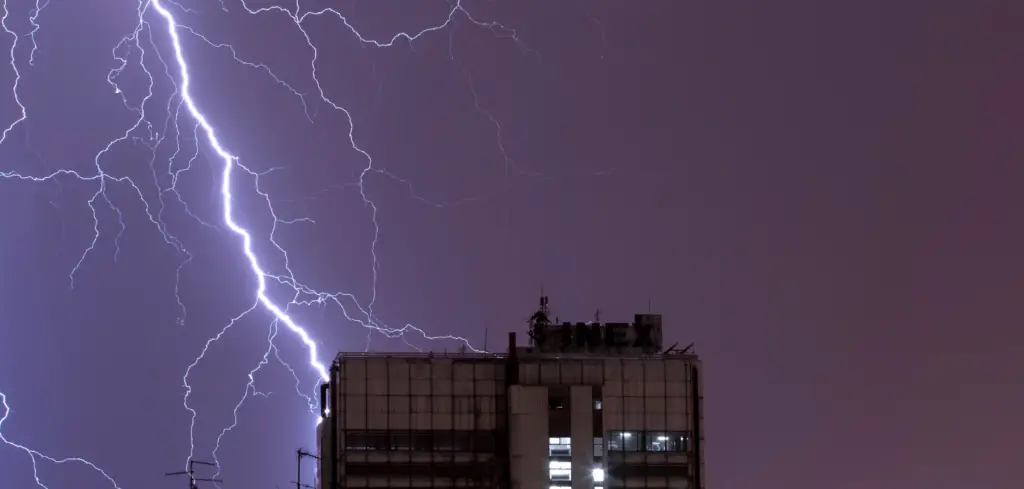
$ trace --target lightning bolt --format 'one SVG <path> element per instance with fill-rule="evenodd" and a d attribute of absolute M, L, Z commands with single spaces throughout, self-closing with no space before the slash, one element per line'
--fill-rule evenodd
<path fill-rule="evenodd" d="M 0 405 L 3 409 L 3 413 L 0 417 L 0 442 L 23 452 L 30 457 L 32 467 L 33 477 L 37 485 L 44 489 L 50 489 L 41 481 L 39 473 L 38 462 L 42 460 L 55 464 L 67 464 L 72 463 L 83 464 L 99 474 L 111 483 L 115 489 L 120 489 L 115 480 L 103 470 L 91 462 L 82 458 L 75 457 L 61 458 L 57 458 L 46 455 L 36 450 L 9 440 L 3 434 L 3 426 L 13 412 L 8 403 L 6 395 L 0 391 Z"/>
<path fill-rule="evenodd" d="M 316 93 L 307 95 L 296 89 L 265 64 L 243 58 L 234 47 L 179 21 L 179 17 L 197 12 L 172 0 L 136 0 L 137 23 L 110 51 L 115 63 L 105 79 L 134 120 L 119 135 L 102 146 L 93 157 L 89 172 L 63 168 L 42 175 L 0 170 L 0 177 L 34 183 L 57 182 L 66 178 L 93 183 L 96 189 L 87 202 L 93 218 L 93 237 L 69 272 L 69 283 L 73 289 L 78 271 L 94 251 L 101 237 L 99 209 L 103 205 L 118 217 L 119 232 L 113 238 L 115 261 L 120 251 L 120 239 L 126 228 L 123 212 L 107 194 L 115 186 L 130 190 L 138 198 L 152 227 L 182 258 L 175 275 L 175 298 L 180 311 L 178 322 L 184 324 L 188 313 L 179 293 L 181 270 L 193 260 L 189 249 L 166 225 L 162 215 L 173 204 L 204 228 L 233 235 L 256 283 L 251 304 L 206 341 L 183 375 L 183 406 L 190 416 L 188 463 L 196 455 L 195 427 L 198 413 L 190 403 L 193 371 L 205 358 L 212 345 L 222 339 L 231 328 L 255 310 L 271 314 L 266 351 L 248 374 L 248 380 L 234 409 L 232 422 L 218 434 L 212 453 L 220 473 L 219 452 L 222 440 L 238 425 L 238 413 L 248 398 L 268 394 L 257 389 L 255 375 L 273 359 L 291 372 L 297 393 L 306 400 L 311 412 L 315 412 L 316 397 L 303 391 L 300 376 L 281 356 L 275 342 L 284 329 L 304 346 L 308 364 L 322 382 L 328 380 L 327 366 L 322 362 L 316 339 L 289 314 L 293 307 L 336 305 L 346 319 L 386 338 L 400 339 L 413 349 L 421 349 L 407 337 L 456 341 L 479 353 L 465 338 L 449 335 L 431 335 L 410 323 L 396 328 L 382 322 L 375 312 L 379 264 L 377 250 L 380 229 L 377 204 L 365 193 L 366 178 L 374 173 L 408 186 L 410 197 L 438 208 L 483 198 L 473 197 L 450 203 L 438 203 L 417 195 L 412 184 L 382 167 L 357 143 L 357 127 L 349 110 L 328 95 L 317 74 L 320 53 L 305 25 L 311 18 L 331 18 L 366 47 L 383 49 L 400 45 L 412 48 L 419 38 L 448 30 L 461 20 L 519 45 L 525 54 L 537 54 L 525 46 L 513 28 L 474 17 L 459 0 L 449 1 L 447 17 L 441 22 L 412 33 L 401 32 L 384 41 L 364 36 L 340 11 L 330 8 L 303 11 L 298 0 L 292 8 L 275 5 L 256 7 L 243 0 L 237 4 L 250 16 L 274 15 L 290 23 L 303 37 L 309 49 L 309 74 Z M 260 180 L 270 172 L 252 170 L 218 138 L 218 131 L 194 98 L 193 71 L 182 41 L 186 36 L 228 53 L 233 61 L 267 76 L 298 99 L 308 120 L 312 123 L 310 103 L 321 104 L 344 115 L 348 123 L 347 142 L 366 162 L 355 181 L 343 186 L 357 188 L 375 229 L 370 247 L 372 278 L 370 297 L 364 302 L 347 292 L 322 292 L 300 282 L 292 270 L 288 252 L 274 239 L 280 225 L 314 222 L 307 217 L 283 218 L 276 211 L 270 194 L 262 189 Z M 11 40 L 9 66 L 15 78 L 10 93 L 20 113 L 3 129 L 0 146 L 29 118 L 30 111 L 20 99 L 22 73 L 19 58 L 31 69 L 42 54 L 36 42 L 41 14 L 51 3 L 47 0 L 36 0 L 28 15 L 28 28 L 24 34 L 9 25 L 8 0 L 4 0 L 0 25 Z M 211 150 L 217 163 L 221 214 L 218 223 L 207 222 L 192 211 L 176 187 L 181 176 L 195 168 L 203 149 Z M 113 148 L 127 142 L 140 144 L 152 151 L 148 163 L 152 179 L 147 183 L 109 172 L 102 163 Z M 273 223 L 268 235 L 259 238 L 237 221 L 236 191 L 237 175 L 251 184 L 243 190 L 259 195 Z M 504 160 L 506 178 L 513 172 L 528 176 L 545 176 L 519 168 L 507 152 L 498 119 L 481 104 L 469 72 L 459 63 L 476 109 L 495 129 L 495 141 Z M 11 413 L 6 397 L 0 392 L 5 414 L 0 419 L 0 441 L 29 454 L 37 484 L 45 488 L 38 475 L 37 461 L 43 460 L 58 464 L 74 462 L 89 465 L 118 488 L 113 478 L 92 463 L 80 458 L 56 459 L 3 438 L 1 427 Z M 147 80 L 142 96 L 132 96 L 119 83 L 128 67 L 139 67 Z M 158 74 L 169 81 L 174 90 L 161 105 L 163 120 L 155 120 L 147 112 L 157 100 L 153 90 Z M 255 240 L 264 240 L 283 260 L 282 272 L 271 272 L 254 249 Z M 295 293 L 285 301 L 273 299 L 267 289 L 272 284 L 286 287 Z M 157 151 L 168 144 L 174 149 L 165 162 L 158 160 Z M 18 57 L 25 38 L 30 45 L 27 56 Z M 453 42 L 449 37 L 449 56 L 456 63 Z M 221 0 L 217 6 L 226 12 L 230 8 Z M 156 198 L 146 198 L 147 192 L 155 192 Z M 156 39 L 166 43 L 162 51 Z"/>
<path fill-rule="evenodd" d="M 19 95 L 19 91 L 21 79 L 21 73 L 16 62 L 16 52 L 21 37 L 9 27 L 8 22 L 10 14 L 6 0 L 4 0 L 2 7 L 2 17 L 0 17 L 0 26 L 6 34 L 12 38 L 10 52 L 10 64 L 14 77 L 12 89 L 13 100 L 19 109 L 20 115 L 11 123 L 5 128 L 0 136 L 0 146 L 6 141 L 8 136 L 13 129 L 27 118 L 27 112 L 25 107 L 22 103 Z"/>

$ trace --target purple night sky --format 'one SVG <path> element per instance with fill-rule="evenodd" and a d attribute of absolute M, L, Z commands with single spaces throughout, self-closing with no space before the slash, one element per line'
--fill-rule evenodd
<path fill-rule="evenodd" d="M 393 340 L 364 326 L 371 311 L 376 325 L 464 337 L 476 348 L 503 348 L 507 331 L 523 330 L 542 286 L 562 320 L 627 319 L 649 307 L 665 316 L 666 344 L 695 342 L 705 364 L 707 487 L 730 489 L 910 489 L 1018 487 L 1024 407 L 1024 235 L 1019 214 L 1024 205 L 1024 65 L 1020 2 L 931 1 L 464 1 L 461 12 L 442 0 L 300 1 L 303 14 L 334 6 L 338 12 L 292 21 L 296 2 L 248 0 L 249 10 L 278 5 L 281 9 L 250 15 L 241 0 L 145 0 L 140 32 L 138 3 L 130 0 L 6 0 L 0 51 L 14 53 L 0 68 L 0 128 L 16 122 L 0 144 L 0 311 L 0 388 L 10 408 L 0 434 L 0 489 L 34 488 L 33 459 L 15 443 L 56 458 L 83 457 L 105 470 L 124 489 L 183 487 L 163 473 L 182 469 L 189 454 L 191 415 L 183 404 L 183 374 L 211 338 L 254 304 L 258 284 L 237 236 L 225 223 L 220 188 L 224 165 L 177 92 L 182 76 L 159 4 L 175 17 L 191 81 L 189 91 L 224 147 L 259 178 L 235 166 L 231 182 L 235 222 L 252 232 L 252 248 L 269 278 L 268 298 L 283 306 L 297 297 L 289 273 L 308 291 L 349 295 L 288 309 L 315 340 L 325 364 L 338 351 L 456 349 L 459 341 L 431 340 L 412 330 Z M 296 447 L 313 448 L 313 416 L 307 401 L 319 378 L 300 339 L 259 306 L 212 343 L 190 375 L 195 458 L 211 461 L 218 436 L 236 421 L 217 451 L 225 489 L 290 487 Z M 51 489 L 109 489 L 115 486 L 82 463 L 55 464 L 37 457 L 37 477 Z M 100 234 L 71 279 L 70 274 L 94 239 L 91 198 Z M 440 26 L 411 42 L 393 36 Z"/>

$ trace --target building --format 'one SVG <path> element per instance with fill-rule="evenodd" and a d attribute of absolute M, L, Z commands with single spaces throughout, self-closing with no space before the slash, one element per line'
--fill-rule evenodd
<path fill-rule="evenodd" d="M 529 347 L 519 347 L 512 332 L 507 354 L 430 354 L 342 353 L 332 364 L 330 382 L 321 387 L 322 418 L 318 432 L 321 465 L 319 472 L 322 489 L 377 487 L 424 488 L 583 489 L 644 488 L 703 489 L 701 366 L 697 357 L 686 350 L 661 350 L 661 317 L 638 313 L 633 324 L 609 323 L 550 324 L 546 298 L 541 299 L 541 307 L 531 322 Z"/>

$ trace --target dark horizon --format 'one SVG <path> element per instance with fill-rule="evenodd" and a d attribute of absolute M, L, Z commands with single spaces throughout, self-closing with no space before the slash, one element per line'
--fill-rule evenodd
<path fill-rule="evenodd" d="M 8 0 L 0 51 L 15 53 L 0 72 L 0 172 L 1 306 L 7 320 L 0 330 L 0 389 L 11 408 L 0 435 L 53 457 L 85 457 L 110 474 L 123 489 L 180 487 L 163 473 L 183 469 L 192 444 L 198 460 L 220 459 L 225 488 L 285 485 L 295 478 L 295 448 L 313 449 L 317 371 L 309 362 L 309 344 L 321 366 L 339 351 L 456 351 L 458 339 L 426 340 L 423 335 L 464 337 L 474 347 L 504 348 L 508 331 L 523 331 L 542 288 L 561 319 L 625 321 L 649 309 L 663 315 L 665 344 L 694 342 L 704 365 L 706 487 L 931 489 L 950 486 L 1011 487 L 1024 406 L 1021 297 L 1024 292 L 1024 192 L 1021 28 L 1024 6 L 1012 2 L 947 0 L 834 4 L 801 0 L 771 2 L 465 1 L 446 27 L 382 48 L 360 41 L 351 29 L 383 44 L 397 34 L 445 24 L 452 7 L 444 1 L 299 2 L 305 12 L 334 5 L 342 16 L 310 16 L 302 24 L 317 50 L 316 81 L 311 70 L 314 53 L 300 29 L 281 10 L 247 14 L 241 1 L 160 0 L 177 21 L 193 99 L 226 151 L 238 158 L 231 177 L 233 219 L 252 234 L 252 250 L 267 273 L 267 297 L 282 307 L 296 297 L 289 274 L 311 290 L 286 310 L 310 336 L 308 345 L 261 305 L 234 323 L 189 373 L 189 407 L 196 411 L 193 441 L 183 376 L 209 340 L 254 305 L 258 284 L 239 236 L 225 224 L 220 186 L 224 163 L 184 106 L 176 115 L 181 75 L 166 21 L 147 0 L 142 31 L 134 2 L 50 2 L 34 17 L 35 0 Z M 111 483 L 82 464 L 38 461 L 38 477 L 51 488 L 110 489 Z M 0 487 L 35 487 L 31 457 L 16 446 L 0 443 Z M 99 153 L 107 191 L 94 199 L 98 239 L 89 203 L 99 188 L 95 159 Z M 295 1 L 246 0 L 249 7 L 295 7 Z M 404 338 L 388 338 L 363 323 L 405 330 Z M 143 101 L 147 122 L 133 128 Z"/>

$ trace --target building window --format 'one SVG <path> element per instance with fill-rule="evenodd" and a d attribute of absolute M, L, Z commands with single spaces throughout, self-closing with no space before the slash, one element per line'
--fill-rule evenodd
<path fill-rule="evenodd" d="M 690 452 L 692 449 L 691 441 L 692 437 L 690 432 L 682 432 L 678 433 L 678 437 L 679 441 L 680 451 L 686 452 Z"/>
<path fill-rule="evenodd" d="M 345 449 L 355 451 L 363 451 L 372 449 L 371 442 L 368 435 L 364 433 L 348 433 L 345 437 Z"/>
<path fill-rule="evenodd" d="M 411 448 L 415 451 L 432 451 L 434 446 L 432 442 L 432 437 L 430 432 L 418 432 L 410 434 L 411 440 Z"/>
<path fill-rule="evenodd" d="M 597 483 L 603 483 L 605 478 L 605 474 L 603 460 L 604 453 L 603 438 L 601 437 L 593 437 L 593 466 L 591 475 L 594 482 Z"/>
<path fill-rule="evenodd" d="M 558 395 L 549 395 L 549 410 L 561 410 L 566 408 L 567 403 L 565 397 Z"/>
<path fill-rule="evenodd" d="M 432 434 L 433 451 L 442 451 L 440 452 L 452 451 L 453 447 L 453 437 L 451 432 L 443 431 L 439 431 Z"/>
<path fill-rule="evenodd" d="M 571 456 L 571 438 L 567 437 L 556 438 L 556 437 L 549 438 L 549 457 L 558 457 Z"/>
<path fill-rule="evenodd" d="M 549 463 L 549 479 L 550 483 L 567 482 L 571 481 L 571 461 L 563 461 L 551 460 Z"/>
<path fill-rule="evenodd" d="M 642 446 L 641 441 L 641 433 L 636 431 L 611 431 L 609 434 L 608 451 L 627 452 L 634 452 L 641 451 Z"/>
<path fill-rule="evenodd" d="M 396 433 L 390 433 L 390 449 L 392 450 L 403 451 L 410 450 L 411 446 L 411 438 L 409 433 Z"/>
<path fill-rule="evenodd" d="M 494 436 L 490 433 L 477 433 L 473 442 L 473 451 L 480 452 L 491 452 L 495 451 L 496 445 Z"/>
<path fill-rule="evenodd" d="M 571 438 L 567 437 L 549 437 L 549 466 L 548 470 L 549 484 L 552 487 L 561 486 L 571 482 Z"/>
<path fill-rule="evenodd" d="M 345 441 L 345 450 L 362 451 L 377 450 L 386 451 L 391 449 L 388 433 L 381 432 L 377 433 L 354 432 L 346 434 Z"/>
<path fill-rule="evenodd" d="M 646 445 L 646 451 L 653 452 L 683 452 L 688 450 L 688 442 L 689 438 L 686 432 L 647 432 L 645 437 Z"/>
<path fill-rule="evenodd" d="M 493 452 L 496 446 L 493 432 L 475 431 L 426 431 L 421 430 L 402 432 L 346 432 L 345 437 L 345 450 L 358 451 L 431 451 L 444 452 L 448 451 L 465 452 L 473 451 L 488 452 Z"/>

